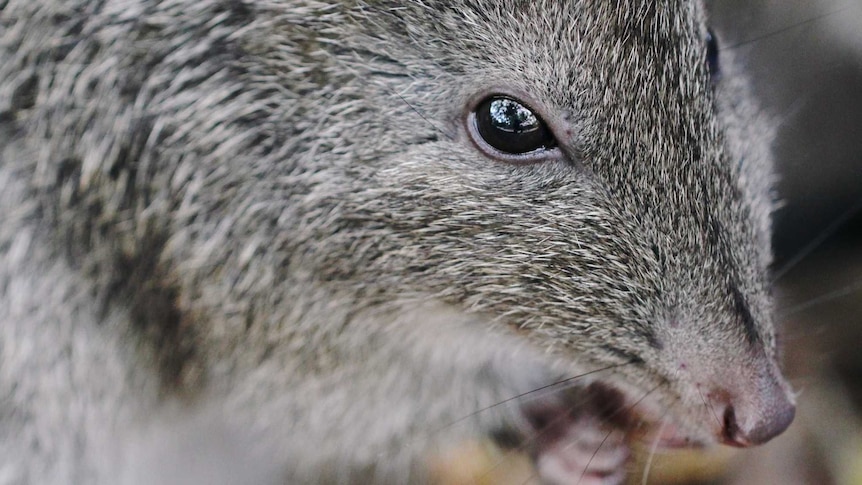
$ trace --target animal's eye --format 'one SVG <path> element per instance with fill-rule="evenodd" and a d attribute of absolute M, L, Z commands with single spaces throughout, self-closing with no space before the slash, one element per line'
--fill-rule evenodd
<path fill-rule="evenodd" d="M 706 60 L 709 72 L 713 82 L 717 82 L 719 79 L 721 74 L 720 70 L 719 57 L 718 40 L 714 32 L 710 28 L 706 35 L 706 46 L 707 50 L 706 55 Z"/>
<path fill-rule="evenodd" d="M 478 147 L 489 155 L 507 161 L 520 161 L 526 159 L 540 158 L 543 153 L 556 147 L 556 140 L 544 121 L 530 108 L 518 100 L 502 95 L 493 95 L 478 104 L 468 119 L 470 133 Z"/>

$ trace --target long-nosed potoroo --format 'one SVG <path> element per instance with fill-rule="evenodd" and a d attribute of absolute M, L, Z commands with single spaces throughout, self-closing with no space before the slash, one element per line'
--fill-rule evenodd
<path fill-rule="evenodd" d="M 431 480 L 430 463 L 466 442 L 487 442 L 525 452 L 543 483 L 616 483 L 624 478 L 629 445 L 636 440 L 667 446 L 721 442 L 742 447 L 762 443 L 786 429 L 794 415 L 794 398 L 780 371 L 769 294 L 771 182 L 768 120 L 763 120 L 731 58 L 718 52 L 700 1 L 265 0 L 5 0 L 0 9 L 0 483 L 416 483 Z"/>

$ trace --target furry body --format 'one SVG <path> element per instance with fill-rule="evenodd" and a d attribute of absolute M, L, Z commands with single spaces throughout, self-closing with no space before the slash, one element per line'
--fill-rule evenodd
<path fill-rule="evenodd" d="M 756 429 L 790 404 L 778 367 L 765 268 L 769 265 L 769 134 L 727 59 L 723 79 L 713 87 L 704 60 L 705 17 L 698 2 L 436 2 L 43 1 L 3 2 L 0 78 L 3 147 L 0 174 L 0 479 L 12 483 L 111 482 L 115 476 L 141 481 L 168 442 L 206 454 L 209 444 L 183 439 L 213 432 L 247 453 L 210 450 L 259 476 L 304 483 L 424 480 L 424 457 L 439 447 L 505 432 L 531 448 L 522 403 L 513 401 L 447 426 L 472 412 L 586 369 L 620 366 L 567 389 L 574 429 L 586 432 L 597 415 L 587 388 L 594 379 L 668 409 L 682 436 L 693 441 L 716 441 L 724 432 L 702 397 L 735 411 L 741 428 Z M 524 96 L 554 127 L 566 160 L 511 166 L 490 159 L 469 142 L 461 120 L 472 99 L 499 91 Z"/>

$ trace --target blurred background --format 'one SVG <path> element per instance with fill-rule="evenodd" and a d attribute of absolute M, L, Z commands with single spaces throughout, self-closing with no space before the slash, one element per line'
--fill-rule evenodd
<path fill-rule="evenodd" d="M 780 122 L 775 154 L 780 180 L 777 193 L 784 202 L 775 219 L 776 282 L 777 312 L 782 328 L 785 368 L 799 395 L 796 421 L 786 433 L 763 447 L 743 451 L 720 448 L 704 454 L 691 452 L 656 457 L 648 466 L 646 456 L 633 468 L 632 483 L 643 483 L 643 472 L 649 467 L 649 483 L 690 484 L 815 484 L 862 485 L 862 275 L 862 0 L 708 0 L 712 21 L 723 49 L 732 49 L 743 62 L 765 110 Z"/>

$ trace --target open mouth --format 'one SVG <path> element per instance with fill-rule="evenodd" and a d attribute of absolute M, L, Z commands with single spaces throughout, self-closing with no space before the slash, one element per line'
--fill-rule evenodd
<path fill-rule="evenodd" d="M 527 443 L 534 459 L 536 468 L 544 483 L 555 484 L 601 484 L 605 485 L 622 483 L 626 475 L 626 464 L 630 456 L 630 445 L 636 441 L 648 444 L 652 449 L 668 449 L 699 446 L 704 444 L 688 436 L 673 421 L 668 410 L 664 409 L 654 400 L 649 399 L 649 393 L 643 393 L 635 400 L 629 393 L 606 383 L 596 381 L 570 392 L 563 391 L 552 396 L 525 403 L 522 412 L 531 429 L 525 434 Z"/>

